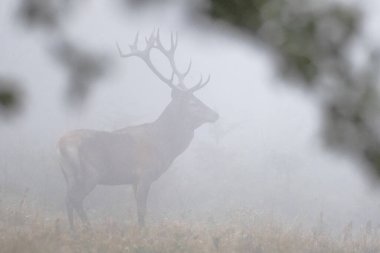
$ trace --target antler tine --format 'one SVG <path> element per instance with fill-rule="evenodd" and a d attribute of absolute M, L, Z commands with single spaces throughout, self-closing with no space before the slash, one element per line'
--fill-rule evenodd
<path fill-rule="evenodd" d="M 127 54 L 123 53 L 121 49 L 119 44 L 117 43 L 119 42 L 116 42 L 116 46 L 118 50 L 120 58 L 121 57 L 128 57 L 137 55 L 133 52 L 134 53 L 129 53 Z"/>
<path fill-rule="evenodd" d="M 172 71 L 172 74 L 170 80 L 172 83 L 174 81 L 175 71 Z"/>
<path fill-rule="evenodd" d="M 176 33 L 175 37 L 173 31 L 171 34 L 171 46 L 170 51 L 173 52 L 176 50 L 178 43 L 178 33 Z"/>
<path fill-rule="evenodd" d="M 202 87 L 208 84 L 211 78 L 211 76 L 209 73 L 207 80 L 203 83 Z"/>
<path fill-rule="evenodd" d="M 139 38 L 139 32 L 137 32 L 135 37 L 134 44 L 135 45 L 137 46 Z"/>
<path fill-rule="evenodd" d="M 118 42 L 115 43 L 120 57 L 123 57 L 123 55 L 122 51 Z"/>
<path fill-rule="evenodd" d="M 139 33 L 137 33 L 135 37 L 135 39 L 133 43 L 134 44 L 129 45 L 130 48 L 132 52 L 138 51 L 138 45 L 139 37 Z"/>
<path fill-rule="evenodd" d="M 131 52 L 132 53 L 124 54 L 122 51 L 118 42 L 116 42 L 116 46 L 118 50 L 120 57 L 127 57 L 134 56 L 138 56 L 137 52 L 139 51 L 138 48 L 139 33 L 137 33 L 135 37 L 134 43 L 129 45 Z"/>
<path fill-rule="evenodd" d="M 201 75 L 199 82 L 193 87 L 198 87 L 202 84 L 203 80 L 203 75 Z"/>
<path fill-rule="evenodd" d="M 163 54 L 167 56 L 168 58 L 174 54 L 174 52 L 171 52 L 171 49 L 166 49 L 164 45 L 162 43 L 160 37 L 160 32 L 158 28 L 157 32 L 155 40 L 156 38 L 156 48 L 160 50 Z"/>
<path fill-rule="evenodd" d="M 173 66 L 174 71 L 172 72 L 176 72 L 179 80 L 179 84 L 182 86 L 180 87 L 186 89 L 186 88 L 183 82 L 184 82 L 185 77 L 187 76 L 191 69 L 192 63 L 191 58 L 188 66 L 185 72 L 181 73 L 180 73 L 176 67 L 177 66 Z"/>
<path fill-rule="evenodd" d="M 211 77 L 209 73 L 207 80 L 206 78 L 206 81 L 203 82 L 203 76 L 201 76 L 200 81 L 194 86 L 190 89 L 189 90 L 190 92 L 194 92 L 202 88 L 207 85 L 210 80 Z"/>
<path fill-rule="evenodd" d="M 147 37 L 146 36 L 145 40 L 147 44 L 147 47 L 150 47 L 148 46 L 153 47 L 154 45 L 154 43 L 156 39 L 155 33 L 155 29 L 154 29 L 151 34 L 149 38 Z"/>
<path fill-rule="evenodd" d="M 187 75 L 190 71 L 192 65 L 192 61 L 191 58 L 187 69 L 182 75 L 185 76 L 183 77 L 187 76 Z"/>
<path fill-rule="evenodd" d="M 200 85 L 200 88 L 202 88 L 208 84 L 210 80 L 211 77 L 210 74 L 209 74 L 205 82 Z"/>
<path fill-rule="evenodd" d="M 155 35 L 155 39 L 157 43 L 160 43 L 160 31 L 158 27 L 156 34 Z"/>

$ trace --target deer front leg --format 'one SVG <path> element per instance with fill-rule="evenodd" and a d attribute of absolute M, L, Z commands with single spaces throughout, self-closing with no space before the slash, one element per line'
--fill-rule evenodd
<path fill-rule="evenodd" d="M 148 194 L 150 189 L 151 183 L 142 183 L 135 186 L 134 186 L 136 202 L 137 206 L 137 211 L 138 223 L 141 227 L 145 225 L 145 219 L 147 203 Z"/>

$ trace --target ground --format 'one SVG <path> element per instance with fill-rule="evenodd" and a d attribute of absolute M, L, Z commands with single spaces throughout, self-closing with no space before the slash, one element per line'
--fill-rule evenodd
<path fill-rule="evenodd" d="M 64 213 L 52 213 L 33 207 L 28 207 L 23 200 L 16 205 L 10 206 L 3 203 L 0 207 L 0 248 L 2 253 L 42 252 L 67 253 L 82 252 L 101 253 L 106 252 L 161 253 L 183 252 L 194 253 L 210 252 L 241 253 L 310 253 L 347 252 L 370 253 L 380 252 L 380 236 L 371 224 L 367 224 L 361 230 L 353 231 L 351 222 L 338 233 L 333 233 L 325 228 L 324 224 L 309 229 L 301 224 L 288 224 L 260 218 L 249 219 L 247 214 L 236 212 L 236 216 L 228 220 L 217 222 L 211 218 L 208 222 L 203 222 L 179 220 L 162 220 L 152 222 L 142 229 L 132 223 L 124 223 L 116 221 L 109 217 L 94 219 L 90 230 L 80 226 L 75 233 L 69 231 Z"/>

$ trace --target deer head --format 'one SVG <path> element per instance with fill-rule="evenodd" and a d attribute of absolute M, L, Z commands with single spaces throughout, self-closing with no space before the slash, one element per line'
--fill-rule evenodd
<path fill-rule="evenodd" d="M 160 31 L 154 32 L 149 37 L 145 38 L 146 45 L 144 49 L 138 49 L 139 34 L 137 34 L 134 43 L 130 47 L 131 52 L 127 54 L 123 54 L 118 44 L 117 45 L 121 57 L 129 57 L 136 56 L 142 59 L 157 77 L 171 88 L 172 100 L 168 106 L 164 113 L 169 112 L 178 120 L 182 119 L 184 123 L 191 127 L 196 128 L 207 122 L 214 122 L 219 118 L 218 114 L 206 105 L 195 96 L 194 92 L 206 86 L 210 80 L 210 74 L 206 80 L 204 81 L 202 75 L 198 83 L 189 88 L 185 84 L 185 80 L 191 69 L 192 62 L 190 61 L 186 71 L 182 72 L 178 69 L 175 63 L 175 53 L 178 43 L 178 37 L 171 33 L 171 40 L 170 48 L 166 49 L 160 40 Z M 152 49 L 155 49 L 162 53 L 168 60 L 172 71 L 170 79 L 161 74 L 150 59 L 150 54 Z"/>

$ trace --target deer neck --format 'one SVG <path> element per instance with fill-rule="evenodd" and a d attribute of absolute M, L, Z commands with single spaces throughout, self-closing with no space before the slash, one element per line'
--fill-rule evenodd
<path fill-rule="evenodd" d="M 186 119 L 186 115 L 182 115 L 176 106 L 171 103 L 166 107 L 164 111 L 154 123 L 155 135 L 158 136 L 159 143 L 159 147 L 168 159 L 174 159 L 184 151 L 190 144 L 193 138 L 194 134 L 195 127 Z"/>

